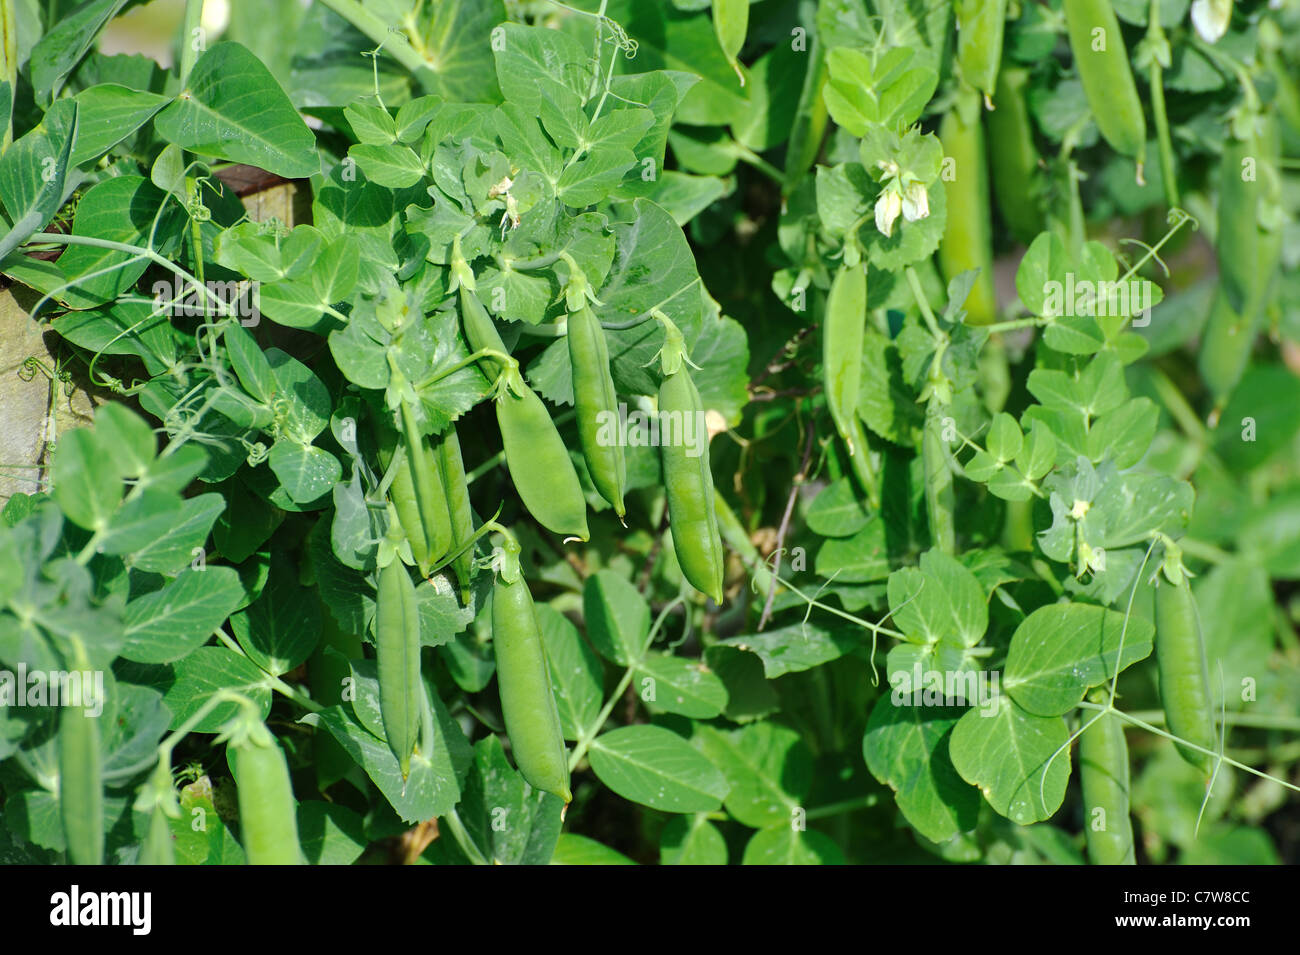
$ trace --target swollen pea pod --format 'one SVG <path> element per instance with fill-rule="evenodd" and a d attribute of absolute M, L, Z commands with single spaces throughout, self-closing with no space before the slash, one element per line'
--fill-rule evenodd
<path fill-rule="evenodd" d="M 1078 756 L 1085 821 L 1085 837 L 1090 862 L 1099 865 L 1135 865 L 1134 841 L 1130 811 L 1130 773 L 1129 758 L 1121 719 L 1107 711 L 1080 735 Z"/>
<path fill-rule="evenodd" d="M 853 441 L 860 389 L 866 318 L 867 288 L 865 263 L 845 263 L 835 274 L 828 297 L 823 328 L 823 385 L 829 410 L 841 439 L 845 441 L 851 454 L 868 452 L 865 448 L 855 448 Z"/>
<path fill-rule="evenodd" d="M 959 27 L 957 56 L 963 78 L 989 98 L 994 94 L 1001 58 L 1006 17 L 1007 0 L 957 0 L 957 16 Z"/>
<path fill-rule="evenodd" d="M 105 843 L 104 824 L 104 804 L 99 719 L 88 715 L 84 699 L 81 704 L 62 707 L 58 727 L 58 785 L 59 807 L 69 860 L 76 865 L 101 865 L 103 861 Z M 90 670 L 83 651 L 78 645 L 75 669 L 85 671 Z"/>
<path fill-rule="evenodd" d="M 1063 0 L 1070 47 L 1088 103 L 1101 135 L 1117 151 L 1136 160 L 1138 168 L 1138 181 L 1142 182 L 1142 167 L 1145 161 L 1146 133 L 1145 118 L 1118 21 L 1110 0 Z"/>
<path fill-rule="evenodd" d="M 579 436 L 589 472 L 596 490 L 611 504 L 620 518 L 625 514 L 626 466 L 623 445 L 617 440 L 602 440 L 602 432 L 608 432 L 605 421 L 618 418 L 617 397 L 611 373 L 605 332 L 591 308 L 584 305 L 569 315 L 567 326 L 568 347 L 572 368 L 572 379 Z"/>
<path fill-rule="evenodd" d="M 1008 66 L 999 71 L 995 95 L 996 108 L 985 116 L 989 138 L 996 146 L 990 156 L 993 190 L 998 209 L 1016 239 L 1028 245 L 1043 227 L 1043 215 L 1040 203 L 1040 181 L 1039 158 L 1026 96 L 1030 73 L 1025 68 Z"/>
<path fill-rule="evenodd" d="M 1185 574 L 1176 572 L 1177 580 L 1164 580 L 1157 586 L 1155 596 L 1156 652 L 1160 693 L 1170 733 L 1207 750 L 1215 751 L 1216 742 L 1206 659 L 1199 619 L 1194 599 Z M 1210 755 L 1176 743 L 1183 758 L 1209 776 L 1215 762 Z"/>
<path fill-rule="evenodd" d="M 464 464 L 456 431 L 453 425 L 438 440 L 435 452 L 435 459 L 439 468 L 448 506 L 453 545 L 458 551 L 464 549 L 474 535 L 473 514 Z M 459 581 L 464 602 L 469 603 L 469 588 L 472 574 L 473 550 L 463 550 L 452 562 L 452 568 Z"/>
<path fill-rule="evenodd" d="M 507 534 L 502 556 L 500 572 L 495 583 L 492 598 L 492 623 L 494 652 L 503 718 L 515 761 L 521 774 L 533 788 L 559 796 L 566 804 L 572 801 L 565 746 L 544 646 L 531 594 L 518 563 L 519 544 Z"/>
<path fill-rule="evenodd" d="M 403 779 L 409 775 L 410 759 L 418 739 L 421 720 L 420 629 L 415 589 L 405 565 L 396 558 L 379 570 L 375 623 L 375 635 L 381 716 L 389 747 L 398 761 Z"/>
<path fill-rule="evenodd" d="M 448 506 L 439 468 L 433 460 L 426 441 L 417 428 L 413 408 L 403 399 L 399 412 L 403 458 L 390 488 L 390 495 L 410 545 L 412 554 L 423 573 L 449 550 L 452 538 Z"/>
<path fill-rule="evenodd" d="M 1223 152 L 1219 184 L 1217 251 L 1222 276 L 1202 338 L 1197 364 L 1220 409 L 1225 404 L 1243 375 L 1264 313 L 1281 256 L 1283 229 L 1263 225 L 1279 201 L 1277 163 L 1280 153 L 1280 135 L 1275 115 L 1270 112 L 1251 123 L 1247 139 L 1228 138 Z"/>
<path fill-rule="evenodd" d="M 674 550 L 686 580 L 719 605 L 722 601 L 723 553 L 714 505 L 714 488 L 709 455 L 709 441 L 701 399 L 687 368 L 683 362 L 675 371 L 665 376 L 659 390 L 658 401 L 659 412 L 664 420 L 679 423 L 677 440 L 663 440 L 660 451 Z M 695 448 L 691 448 L 688 436 L 693 433 Z"/>
<path fill-rule="evenodd" d="M 287 762 L 281 748 L 265 725 L 246 716 L 231 738 L 231 761 L 236 780 L 242 843 L 249 865 L 296 865 L 304 862 L 299 842 L 295 805 Z"/>
<path fill-rule="evenodd" d="M 504 371 L 505 380 L 494 401 L 508 468 L 523 504 L 538 522 L 554 533 L 586 541 L 589 536 L 586 518 L 586 503 L 575 467 L 545 405 L 514 368 Z M 475 351 L 488 349 L 504 353 L 505 347 L 482 303 L 462 284 L 460 288 L 461 313 L 467 338 Z"/>
<path fill-rule="evenodd" d="M 944 184 L 947 201 L 947 218 L 938 256 L 945 279 L 949 281 L 966 270 L 979 269 L 978 276 L 965 303 L 967 324 L 976 325 L 991 324 L 996 318 L 997 307 L 992 272 L 992 244 L 988 179 L 978 97 L 972 94 L 962 96 L 941 122 L 939 136 L 946 157 L 952 160 L 953 176 Z"/>

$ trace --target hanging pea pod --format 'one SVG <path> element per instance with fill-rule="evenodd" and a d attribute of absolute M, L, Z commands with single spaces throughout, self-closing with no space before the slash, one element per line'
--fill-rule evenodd
<path fill-rule="evenodd" d="M 596 490 L 611 504 L 620 518 L 625 514 L 626 466 L 623 445 L 616 439 L 610 439 L 610 434 L 617 431 L 607 425 L 618 418 L 617 396 L 611 374 L 605 333 L 591 308 L 584 304 L 569 314 L 567 326 L 568 347 L 572 369 L 572 380 L 579 435 L 587 466 Z"/>
<path fill-rule="evenodd" d="M 423 688 L 420 673 L 420 629 L 415 589 L 405 565 L 396 557 L 379 571 L 375 621 L 375 635 L 381 716 L 389 747 L 398 761 L 403 779 L 409 775 L 410 760 L 419 736 Z"/>
<path fill-rule="evenodd" d="M 784 175 L 784 193 L 790 193 L 817 159 L 828 121 L 828 111 L 823 94 L 828 74 L 826 59 L 817 31 L 813 31 L 808 48 L 809 66 L 804 81 L 787 148 Z"/>
<path fill-rule="evenodd" d="M 1085 836 L 1089 859 L 1093 865 L 1135 865 L 1134 843 L 1130 808 L 1130 776 L 1129 757 L 1121 720 L 1112 713 L 1106 712 L 1080 735 L 1078 755 L 1084 815 Z"/>
<path fill-rule="evenodd" d="M 957 0 L 957 17 L 959 25 L 958 42 L 958 60 L 964 80 L 983 93 L 986 99 L 990 99 L 995 91 L 1003 45 L 1007 0 Z"/>
<path fill-rule="evenodd" d="M 151 819 L 137 862 L 143 865 L 175 865 L 174 839 L 168 820 L 169 815 L 179 816 L 179 808 L 173 789 L 169 751 L 160 761 L 149 784 L 143 789 L 135 806 L 136 811 L 148 811 Z"/>
<path fill-rule="evenodd" d="M 58 724 L 58 783 L 59 809 L 70 862 L 76 865 L 101 865 L 104 860 L 104 804 L 99 719 L 88 714 L 88 701 L 82 700 L 80 705 L 69 705 L 61 709 Z M 90 670 L 79 644 L 78 653 L 72 668 L 86 673 Z"/>
<path fill-rule="evenodd" d="M 297 827 L 296 810 L 287 762 L 279 744 L 264 724 L 246 714 L 237 717 L 234 727 L 229 731 L 230 757 L 236 781 L 242 844 L 249 865 L 297 865 L 303 862 Z"/>
<path fill-rule="evenodd" d="M 492 597 L 493 642 L 503 719 L 515 761 L 525 780 L 534 788 L 557 795 L 567 803 L 572 800 L 566 751 L 544 646 L 531 594 L 519 566 L 519 545 L 508 532 L 500 556 L 500 566 Z"/>
<path fill-rule="evenodd" d="M 1172 574 L 1158 584 L 1155 597 L 1156 653 L 1159 678 L 1159 691 L 1170 733 L 1201 748 L 1196 750 L 1181 744 L 1175 744 L 1185 760 L 1209 776 L 1213 770 L 1214 758 L 1201 749 L 1215 751 L 1217 747 L 1203 638 L 1195 601 L 1186 577 L 1175 557 L 1166 559 L 1166 567 L 1176 566 Z"/>
<path fill-rule="evenodd" d="M 1117 151 L 1136 160 L 1138 169 L 1138 182 L 1142 183 L 1142 167 L 1145 161 L 1146 135 L 1145 118 L 1118 21 L 1110 0 L 1063 0 L 1070 47 L 1089 106 L 1102 137 Z"/>
<path fill-rule="evenodd" d="M 950 173 L 946 173 L 947 218 L 938 256 L 945 279 L 950 281 L 962 272 L 978 268 L 978 276 L 965 303 L 967 324 L 987 325 L 996 319 L 997 305 L 992 273 L 992 246 L 988 178 L 978 95 L 968 94 L 961 96 L 941 121 L 939 133 Z"/>
<path fill-rule="evenodd" d="M 470 599 L 469 590 L 472 574 L 473 552 L 464 549 L 474 536 L 473 515 L 466 474 L 457 433 L 453 424 L 438 440 L 434 456 L 439 468 L 449 510 L 453 547 L 459 551 L 464 550 L 452 561 L 452 567 L 460 584 L 463 601 L 468 605 Z"/>
<path fill-rule="evenodd" d="M 851 265 L 846 261 L 835 274 L 827 300 L 823 331 L 823 386 L 829 410 L 841 439 L 846 442 L 850 454 L 866 453 L 866 448 L 857 449 L 853 442 L 859 397 L 866 319 L 867 289 L 865 263 L 856 262 Z"/>
<path fill-rule="evenodd" d="M 943 436 L 944 422 L 937 400 L 932 398 L 928 405 L 922 440 L 922 457 L 925 485 L 925 498 L 932 545 L 947 554 L 954 554 L 956 550 L 954 516 L 955 503 L 952 473 L 947 460 L 948 448 Z"/>
<path fill-rule="evenodd" d="M 411 548 L 411 552 L 423 574 L 450 549 L 452 538 L 448 506 L 440 472 L 429 451 L 428 444 L 417 428 L 413 409 L 405 399 L 400 408 L 401 445 L 403 457 L 390 489 L 390 494 Z"/>
<path fill-rule="evenodd" d="M 1044 226 L 1041 204 L 1041 171 L 1026 95 L 1030 74 L 1025 68 L 1006 66 L 999 72 L 995 96 L 996 109 L 985 115 L 989 140 L 996 144 L 990 155 L 993 189 L 999 212 L 1017 240 L 1029 244 Z"/>
<path fill-rule="evenodd" d="M 508 468 L 523 504 L 538 522 L 555 533 L 585 541 L 589 536 L 586 518 L 586 504 L 575 467 L 547 409 L 516 368 L 502 369 L 495 406 Z M 505 354 L 505 348 L 486 310 L 473 293 L 462 283 L 460 290 L 461 313 L 467 338 L 475 352 L 489 349 Z"/>

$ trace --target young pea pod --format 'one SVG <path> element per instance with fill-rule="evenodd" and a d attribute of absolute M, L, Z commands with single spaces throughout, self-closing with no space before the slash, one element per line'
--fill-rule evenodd
<path fill-rule="evenodd" d="M 626 466 L 623 445 L 617 440 L 602 440 L 602 432 L 607 436 L 610 430 L 604 422 L 617 419 L 617 397 L 611 373 L 605 333 L 593 311 L 585 305 L 568 316 L 567 336 L 572 369 L 572 379 L 579 435 L 587 466 L 594 485 L 603 498 L 611 504 L 620 518 L 625 514 Z"/>
<path fill-rule="evenodd" d="M 685 363 L 665 377 L 659 390 L 658 403 L 661 420 L 673 423 L 676 434 L 664 434 L 669 425 L 661 426 L 661 457 L 674 549 L 684 576 L 694 587 L 717 603 L 722 602 L 723 554 L 714 506 L 714 489 L 709 456 L 709 441 L 701 399 Z"/>
<path fill-rule="evenodd" d="M 295 806 L 287 762 L 275 738 L 262 723 L 239 729 L 239 740 L 233 743 L 231 756 L 236 782 L 242 842 L 249 865 L 298 865 L 303 861 L 298 835 Z"/>
<path fill-rule="evenodd" d="M 985 115 L 989 139 L 997 146 L 991 151 L 990 160 L 994 196 L 999 212 L 1017 240 L 1028 245 L 1043 227 L 1039 158 L 1026 98 L 1029 72 L 1021 67 L 1006 67 L 999 71 L 995 96 L 996 109 Z"/>
<path fill-rule="evenodd" d="M 167 758 L 162 759 L 156 769 L 149 785 L 145 787 L 135 805 L 137 811 L 147 810 L 150 815 L 149 828 L 139 854 L 137 862 L 142 865 L 175 865 L 174 839 L 168 820 L 168 808 L 170 803 L 173 812 L 178 812 L 172 781 L 169 753 Z"/>
<path fill-rule="evenodd" d="M 867 454 L 866 448 L 855 448 L 853 441 L 860 389 L 867 302 L 866 264 L 842 265 L 835 276 L 828 296 L 823 331 L 823 361 L 824 389 L 829 410 L 841 439 L 845 441 L 851 454 Z"/>
<path fill-rule="evenodd" d="M 379 571 L 375 624 L 375 634 L 381 715 L 385 733 L 391 750 L 398 761 L 403 779 L 409 775 L 410 759 L 418 739 L 421 720 L 420 631 L 415 589 L 405 565 L 395 558 Z"/>
<path fill-rule="evenodd" d="M 992 245 L 988 179 L 978 97 L 972 94 L 961 98 L 943 118 L 939 132 L 945 155 L 952 163 L 952 178 L 944 183 L 947 202 L 947 218 L 938 256 L 945 279 L 950 281 L 962 272 L 978 268 L 978 275 L 965 303 L 967 324 L 976 325 L 990 324 L 996 319 L 997 307 L 992 272 Z"/>
<path fill-rule="evenodd" d="M 59 807 L 70 863 L 77 865 L 99 865 L 103 863 L 105 841 L 104 828 L 104 811 L 99 719 L 89 715 L 84 704 L 61 708 L 58 729 L 58 753 L 59 771 L 58 782 Z"/>
<path fill-rule="evenodd" d="M 439 468 L 449 510 L 453 547 L 458 551 L 462 550 L 474 535 L 473 514 L 463 460 L 456 430 L 453 425 L 438 441 L 435 456 Z M 463 600 L 468 605 L 473 557 L 472 551 L 466 550 L 452 561 L 452 567 L 460 584 Z"/>
<path fill-rule="evenodd" d="M 450 549 L 452 539 L 448 505 L 439 470 L 429 451 L 428 445 L 416 426 L 413 409 L 403 400 L 400 411 L 403 457 L 390 488 L 390 495 L 410 545 L 412 554 L 423 574 Z"/>
<path fill-rule="evenodd" d="M 957 55 L 963 78 L 987 97 L 992 97 L 996 86 L 1003 45 L 1007 0 L 957 0 L 957 15 L 959 26 Z"/>
<path fill-rule="evenodd" d="M 1070 47 L 1085 95 L 1102 137 L 1117 151 L 1137 161 L 1139 182 L 1145 157 L 1146 137 L 1145 118 L 1118 21 L 1110 0 L 1063 0 Z"/>
<path fill-rule="evenodd" d="M 586 541 L 589 536 L 586 518 L 586 503 L 575 467 L 546 407 L 516 370 L 505 370 L 506 379 L 494 400 L 508 468 L 522 502 L 535 519 L 552 532 Z M 474 350 L 490 349 L 504 353 L 505 348 L 486 310 L 476 296 L 462 285 L 460 291 L 461 312 L 467 337 Z"/>
<path fill-rule="evenodd" d="M 1129 801 L 1130 781 L 1128 752 L 1120 719 L 1110 712 L 1104 714 L 1081 734 L 1079 744 L 1079 766 L 1084 812 L 1085 837 L 1090 862 L 1099 865 L 1135 865 L 1134 843 Z"/>
<path fill-rule="evenodd" d="M 922 457 L 925 485 L 925 499 L 932 544 L 947 554 L 954 554 L 956 549 L 954 515 L 955 504 L 952 473 L 947 460 L 948 450 L 943 437 L 943 417 L 935 400 L 931 399 L 927 409 L 926 420 L 922 437 Z"/>
<path fill-rule="evenodd" d="M 1219 182 L 1217 252 L 1222 277 L 1202 339 L 1197 365 L 1219 408 L 1225 404 L 1245 371 L 1256 336 L 1263 319 L 1282 250 L 1282 230 L 1276 221 L 1269 223 L 1280 201 L 1276 163 L 1280 155 L 1280 134 L 1275 115 L 1270 112 L 1251 123 L 1247 139 L 1228 138 L 1223 151 Z"/>
<path fill-rule="evenodd" d="M 508 540 L 505 565 L 495 584 L 492 599 L 493 641 L 503 718 L 516 764 L 524 778 L 534 788 L 557 795 L 567 803 L 572 800 L 565 746 L 540 629 L 530 591 L 518 565 L 518 545 Z"/>
<path fill-rule="evenodd" d="M 1178 582 L 1162 581 L 1156 588 L 1155 600 L 1156 650 L 1160 696 L 1165 710 L 1167 727 L 1173 735 L 1210 751 L 1217 750 L 1206 660 L 1199 619 L 1194 599 L 1185 576 L 1180 574 Z M 1215 760 L 1209 754 L 1178 744 L 1179 751 L 1185 760 L 1209 776 Z"/>

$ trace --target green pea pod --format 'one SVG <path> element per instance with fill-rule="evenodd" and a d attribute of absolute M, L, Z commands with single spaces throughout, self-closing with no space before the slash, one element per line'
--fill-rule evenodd
<path fill-rule="evenodd" d="M 407 402 L 403 400 L 400 411 L 400 420 L 404 461 L 391 487 L 393 502 L 411 547 L 412 554 L 423 574 L 450 549 L 452 536 L 448 506 L 439 468 L 433 460 L 426 441 L 417 428 L 413 411 Z"/>
<path fill-rule="evenodd" d="M 1206 660 L 1199 619 L 1193 595 L 1185 577 L 1177 584 L 1162 580 L 1155 593 L 1156 653 L 1160 693 L 1170 733 L 1202 748 L 1213 751 L 1217 749 Z M 1185 760 L 1209 776 L 1213 768 L 1213 756 L 1179 744 L 1179 751 Z"/>
<path fill-rule="evenodd" d="M 524 778 L 534 788 L 557 795 L 567 803 L 572 800 L 564 741 L 553 692 L 548 665 L 532 598 L 522 574 L 518 574 L 512 583 L 500 576 L 495 584 L 492 600 L 493 641 L 503 718 L 516 764 Z"/>
<path fill-rule="evenodd" d="M 453 546 L 458 550 L 462 549 L 474 535 L 473 516 L 467 479 L 457 433 L 453 425 L 438 441 L 435 455 L 440 471 L 449 511 Z M 451 564 L 460 584 L 464 603 L 469 604 L 469 589 L 472 575 L 473 551 L 464 551 Z"/>
<path fill-rule="evenodd" d="M 867 300 L 866 265 L 862 263 L 854 266 L 842 265 L 835 275 L 827 300 L 826 313 L 823 325 L 823 385 L 829 410 L 841 439 L 847 443 L 850 454 L 866 453 L 866 449 L 855 448 L 853 441 L 860 389 Z"/>
<path fill-rule="evenodd" d="M 613 506 L 620 519 L 625 513 L 626 464 L 622 442 L 609 437 L 611 430 L 605 423 L 618 420 L 617 397 L 611 373 L 605 332 L 591 309 L 585 306 L 568 316 L 567 334 L 579 436 L 589 472 L 596 490 Z"/>
<path fill-rule="evenodd" d="M 967 324 L 980 325 L 992 323 L 996 318 L 997 306 L 992 274 L 992 246 L 988 179 L 978 96 L 963 96 L 943 118 L 939 132 L 945 155 L 952 163 L 952 176 L 944 183 L 947 202 L 947 218 L 938 256 L 945 279 L 950 281 L 962 272 L 978 268 L 978 276 L 965 303 Z"/>
<path fill-rule="evenodd" d="M 153 809 L 150 815 L 149 828 L 138 859 L 138 865 L 172 865 L 176 864 L 174 842 L 167 816 L 159 805 Z"/>
<path fill-rule="evenodd" d="M 958 0 L 957 15 L 959 26 L 957 55 L 963 78 L 987 97 L 994 95 L 1002 52 L 1007 0 Z"/>
<path fill-rule="evenodd" d="M 674 549 L 684 575 L 695 588 L 720 604 L 722 600 L 723 554 L 714 506 L 714 488 L 709 456 L 708 437 L 701 398 L 684 363 L 678 370 L 663 379 L 658 398 L 661 426 L 661 457 Z"/>
<path fill-rule="evenodd" d="M 999 212 L 1017 240 L 1029 244 L 1043 227 L 1043 214 L 1041 206 L 1041 176 L 1038 153 L 1026 97 L 1029 73 L 1025 68 L 1008 66 L 999 71 L 995 97 L 996 108 L 985 116 L 989 140 L 996 144 L 990 155 L 993 189 Z"/>
<path fill-rule="evenodd" d="M 787 194 L 795 188 L 803 176 L 814 163 L 820 151 L 828 120 L 828 111 L 823 94 L 828 72 L 826 58 L 816 31 L 812 31 L 808 51 L 809 62 L 788 143 L 784 173 L 785 185 L 784 190 Z"/>
<path fill-rule="evenodd" d="M 66 706 L 60 712 L 58 732 L 59 788 L 59 806 L 69 860 L 76 865 L 99 865 L 103 863 L 105 841 L 104 828 L 104 811 L 99 719 L 88 715 L 84 706 Z"/>
<path fill-rule="evenodd" d="M 1063 0 L 1069 42 L 1085 95 L 1101 135 L 1117 151 L 1136 160 L 1141 180 L 1141 167 L 1145 160 L 1146 134 L 1145 118 L 1118 21 L 1110 0 Z"/>
<path fill-rule="evenodd" d="M 395 559 L 379 571 L 375 624 L 378 678 L 382 721 L 389 746 L 398 761 L 403 778 L 409 775 L 410 759 L 418 738 L 421 720 L 420 629 L 415 589 L 407 570 L 400 560 Z"/>
<path fill-rule="evenodd" d="M 1078 754 L 1084 812 L 1086 844 L 1090 861 L 1098 865 L 1135 865 L 1134 841 L 1130 812 L 1130 783 L 1129 758 L 1121 720 L 1111 713 L 1106 713 L 1081 734 Z"/>
<path fill-rule="evenodd" d="M 586 518 L 586 503 L 575 467 L 546 407 L 518 373 L 506 373 L 512 379 L 500 391 L 495 401 L 498 423 L 502 436 L 507 466 L 523 504 L 536 520 L 552 532 L 586 541 L 589 536 Z M 463 286 L 460 290 L 461 313 L 467 337 L 474 350 L 490 349 L 503 352 L 505 348 L 486 310 L 474 295 Z"/>
<path fill-rule="evenodd" d="M 943 436 L 943 418 L 933 398 L 928 407 L 922 439 L 922 454 L 925 483 L 925 498 L 932 544 L 946 554 L 954 554 L 956 550 L 954 516 L 955 504 L 952 473 L 947 461 L 947 448 Z"/>
<path fill-rule="evenodd" d="M 1260 129 L 1244 141 L 1229 137 L 1223 152 L 1219 186 L 1217 247 L 1221 278 L 1202 339 L 1197 365 L 1219 408 L 1225 405 L 1245 371 L 1257 335 L 1262 325 L 1281 257 L 1283 229 L 1262 224 L 1280 201 L 1276 163 L 1280 155 L 1279 131 L 1275 115 L 1271 113 L 1261 117 Z"/>
<path fill-rule="evenodd" d="M 232 748 L 232 758 L 236 782 L 242 843 L 249 865 L 298 865 L 303 861 L 298 835 L 296 811 L 287 762 L 280 747 L 266 727 L 259 722 Z"/>

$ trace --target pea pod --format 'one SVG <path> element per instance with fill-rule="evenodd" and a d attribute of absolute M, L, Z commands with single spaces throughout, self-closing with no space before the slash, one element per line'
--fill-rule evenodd
<path fill-rule="evenodd" d="M 848 446 L 850 454 L 867 452 L 865 448 L 856 449 L 853 441 L 860 390 L 867 303 L 866 266 L 862 264 L 842 265 L 833 280 L 827 301 L 823 332 L 823 385 L 829 410 L 841 438 Z"/>
<path fill-rule="evenodd" d="M 385 733 L 391 750 L 398 761 L 403 778 L 409 775 L 410 759 L 418 738 L 421 718 L 420 631 L 415 589 L 406 567 L 398 559 L 394 559 L 379 571 L 375 624 L 375 635 L 381 715 Z"/>
<path fill-rule="evenodd" d="M 390 495 L 410 545 L 412 554 L 423 573 L 449 550 L 451 545 L 451 530 L 448 506 L 439 468 L 433 460 L 426 441 L 417 428 L 413 411 L 408 402 L 402 401 L 400 412 L 403 457 L 390 489 Z"/>
<path fill-rule="evenodd" d="M 260 722 L 240 731 L 231 751 L 232 765 L 236 779 L 242 843 L 249 865 L 297 865 L 303 861 L 298 835 L 296 812 L 287 761 L 273 735 Z"/>
<path fill-rule="evenodd" d="M 1129 757 L 1121 720 L 1111 712 L 1102 715 L 1081 734 L 1079 744 L 1079 768 L 1084 812 L 1085 838 L 1090 862 L 1100 865 L 1135 865 L 1134 841 L 1130 811 L 1130 782 Z"/>
<path fill-rule="evenodd" d="M 943 419 L 936 401 L 932 399 L 927 409 L 927 415 L 922 437 L 922 459 L 925 483 L 925 499 L 932 544 L 947 554 L 953 554 L 956 550 L 954 516 L 955 504 L 952 473 L 947 461 L 947 448 L 943 436 Z"/>
<path fill-rule="evenodd" d="M 1004 67 L 998 75 L 995 97 L 996 108 L 985 116 L 989 139 L 997 145 L 990 155 L 993 190 L 999 212 L 1018 241 L 1028 245 L 1043 227 L 1039 158 L 1026 98 L 1030 72 L 1021 67 Z"/>
<path fill-rule="evenodd" d="M 963 78 L 990 98 L 995 90 L 1001 57 L 1006 16 L 1007 0 L 958 0 L 957 15 L 959 26 L 957 55 Z"/>
<path fill-rule="evenodd" d="M 988 180 L 978 98 L 973 95 L 962 96 L 941 122 L 939 136 L 946 157 L 952 161 L 953 176 L 944 183 L 947 202 L 947 218 L 938 256 L 945 279 L 950 281 L 962 272 L 978 268 L 978 275 L 965 303 L 967 323 L 975 325 L 989 324 L 995 320 L 997 309 L 992 273 L 992 246 Z"/>
<path fill-rule="evenodd" d="M 436 460 L 439 468 L 448 506 L 453 545 L 458 550 L 464 548 L 474 535 L 473 514 L 466 475 L 458 437 L 454 425 L 437 441 Z M 451 564 L 460 584 L 464 603 L 469 604 L 469 589 L 472 573 L 473 552 L 468 550 L 459 554 Z"/>
<path fill-rule="evenodd" d="M 1179 575 L 1178 583 L 1162 580 L 1155 593 L 1156 653 L 1160 693 L 1170 733 L 1202 748 L 1215 751 L 1216 743 L 1206 660 L 1199 619 L 1194 599 L 1185 576 Z M 1209 754 L 1178 744 L 1179 751 L 1186 761 L 1209 775 L 1213 767 L 1213 759 Z"/>
<path fill-rule="evenodd" d="M 601 440 L 602 432 L 610 432 L 604 422 L 617 419 L 617 397 L 611 373 L 605 332 L 592 310 L 585 305 L 568 316 L 567 335 L 579 436 L 589 472 L 596 490 L 612 505 L 620 518 L 625 514 L 624 496 L 626 481 L 626 468 L 623 445 L 617 440 Z"/>
<path fill-rule="evenodd" d="M 1146 134 L 1145 118 L 1118 21 L 1110 0 L 1063 0 L 1070 47 L 1087 100 L 1102 137 L 1117 151 L 1136 160 L 1141 181 L 1141 167 L 1145 160 Z"/>
<path fill-rule="evenodd" d="M 493 641 L 503 718 L 515 761 L 525 780 L 534 788 L 557 795 L 567 803 L 572 800 L 565 746 L 540 629 L 530 591 L 518 567 L 516 545 L 506 563 L 494 586 L 492 601 Z"/>
<path fill-rule="evenodd" d="M 59 806 L 69 860 L 76 865 L 99 865 L 103 863 L 105 839 L 102 770 L 99 720 L 88 714 L 84 705 L 62 707 L 58 724 Z"/>
<path fill-rule="evenodd" d="M 826 58 L 816 31 L 812 31 L 808 51 L 809 62 L 788 143 L 784 170 L 785 192 L 790 193 L 815 161 L 820 151 L 828 119 L 828 111 L 823 94 L 828 72 Z"/>
<path fill-rule="evenodd" d="M 174 865 L 176 861 L 175 856 L 174 840 L 167 817 L 160 804 L 151 811 L 148 830 L 137 863 L 144 865 Z"/>
<path fill-rule="evenodd" d="M 495 405 L 508 468 L 523 504 L 538 522 L 555 533 L 586 541 L 589 535 L 586 519 L 586 503 L 574 465 L 546 407 L 516 370 L 506 370 L 506 381 L 496 397 Z M 505 348 L 486 310 L 476 296 L 462 285 L 460 291 L 461 312 L 467 338 L 476 351 L 489 349 L 504 353 Z"/>
<path fill-rule="evenodd" d="M 722 600 L 723 554 L 714 506 L 714 489 L 710 463 L 707 432 L 701 398 L 685 364 L 665 377 L 659 390 L 658 403 L 661 420 L 671 422 L 676 434 L 661 443 L 661 457 L 674 549 L 684 576 L 698 590 L 718 603 Z"/>

